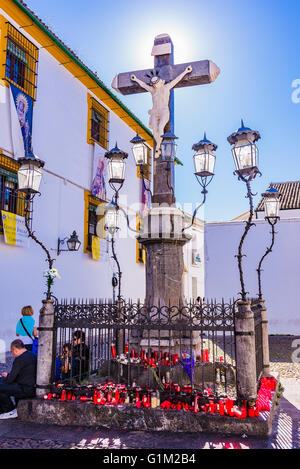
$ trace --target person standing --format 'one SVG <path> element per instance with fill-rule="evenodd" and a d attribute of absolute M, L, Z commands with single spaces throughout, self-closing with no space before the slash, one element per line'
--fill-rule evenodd
<path fill-rule="evenodd" d="M 16 336 L 20 338 L 28 351 L 32 351 L 32 346 L 34 338 L 37 337 L 37 330 L 35 326 L 35 321 L 33 317 L 34 312 L 32 306 L 24 306 L 21 311 L 22 317 L 18 322 L 16 328 Z"/>
<path fill-rule="evenodd" d="M 2 378 L 0 382 L 0 419 L 8 419 L 17 417 L 16 400 L 35 397 L 36 371 L 36 367 L 37 363 L 36 356 L 31 352 L 26 349 L 24 344 L 20 339 L 16 339 L 11 344 L 11 352 L 14 358 L 15 358 L 10 373 L 2 373 Z M 12 396 L 15 400 L 15 402 L 12 401 Z"/>
<path fill-rule="evenodd" d="M 89 374 L 89 366 L 90 352 L 88 347 L 85 342 L 85 332 L 81 330 L 76 330 L 73 334 L 73 341 L 72 364 L 73 362 L 72 371 L 72 376 L 76 379 L 80 381 L 87 378 Z"/>

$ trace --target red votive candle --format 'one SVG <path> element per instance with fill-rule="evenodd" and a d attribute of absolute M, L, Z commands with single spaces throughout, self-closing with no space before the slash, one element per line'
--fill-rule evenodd
<path fill-rule="evenodd" d="M 252 407 L 248 409 L 248 415 L 249 417 L 253 417 L 255 416 L 255 412 L 254 407 Z"/>
<path fill-rule="evenodd" d="M 61 396 L 61 401 L 65 401 L 66 399 L 66 392 L 67 391 L 63 390 Z M 52 399 L 50 398 L 52 397 L 49 398 L 49 393 L 48 395 L 48 399 Z"/>
<path fill-rule="evenodd" d="M 209 351 L 207 348 L 205 351 L 205 362 L 208 362 L 209 360 Z"/>
<path fill-rule="evenodd" d="M 125 354 L 129 353 L 128 352 L 128 348 L 129 349 L 128 343 L 126 343 L 125 346 Z"/>
<path fill-rule="evenodd" d="M 224 403 L 223 401 L 219 401 L 219 415 L 224 415 Z"/>
<path fill-rule="evenodd" d="M 111 344 L 111 351 L 112 357 L 114 360 L 117 356 L 115 344 Z"/>

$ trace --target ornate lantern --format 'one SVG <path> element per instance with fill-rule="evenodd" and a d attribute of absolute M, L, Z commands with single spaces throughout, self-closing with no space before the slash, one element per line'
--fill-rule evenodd
<path fill-rule="evenodd" d="M 135 160 L 137 166 L 143 166 L 147 165 L 148 160 L 147 155 L 147 147 L 145 144 L 146 140 L 141 137 L 137 133 L 135 137 L 129 142 L 133 144 L 132 150 Z"/>
<path fill-rule="evenodd" d="M 108 166 L 109 183 L 118 183 L 122 185 L 125 179 L 125 167 L 126 165 L 125 160 L 129 155 L 118 148 L 117 142 L 115 148 L 105 153 L 105 157 L 109 159 Z"/>
<path fill-rule="evenodd" d="M 71 251 L 78 251 L 81 245 L 81 243 L 78 238 L 76 231 L 73 231 L 72 235 L 70 237 L 67 241 L 68 250 Z"/>
<path fill-rule="evenodd" d="M 271 187 L 262 194 L 264 206 L 265 218 L 267 220 L 274 223 L 275 222 L 281 217 L 279 217 L 280 203 L 280 199 L 279 201 L 280 194 L 276 188 L 275 189 L 271 183 Z"/>
<path fill-rule="evenodd" d="M 113 236 L 119 228 L 118 223 L 118 211 L 116 206 L 115 203 L 111 202 L 106 206 L 105 211 L 105 229 Z"/>
<path fill-rule="evenodd" d="M 170 162 L 172 162 L 175 160 L 177 148 L 177 143 L 176 145 L 175 141 L 177 138 L 172 132 L 166 132 L 162 137 L 161 150 L 162 160 Z"/>
<path fill-rule="evenodd" d="M 44 162 L 33 155 L 28 155 L 23 158 L 19 158 L 18 161 L 21 165 L 18 171 L 18 190 L 24 193 L 29 196 L 35 194 L 39 192 L 40 185 L 42 178 L 43 173 L 41 168 L 44 166 Z"/>
<path fill-rule="evenodd" d="M 194 159 L 195 175 L 201 177 L 214 176 L 214 170 L 216 158 L 214 151 L 217 149 L 217 145 L 213 143 L 206 138 L 206 133 L 204 133 L 204 138 L 197 143 L 193 145 L 192 149 L 197 152 L 194 155 Z"/>
<path fill-rule="evenodd" d="M 230 135 L 227 140 L 232 146 L 232 152 L 236 169 L 236 173 L 240 176 L 244 177 L 248 177 L 254 178 L 259 171 L 258 164 L 258 157 L 259 153 L 255 142 L 261 138 L 259 131 L 254 131 L 249 128 L 244 126 L 243 119 L 241 122 L 241 127 L 235 132 Z"/>

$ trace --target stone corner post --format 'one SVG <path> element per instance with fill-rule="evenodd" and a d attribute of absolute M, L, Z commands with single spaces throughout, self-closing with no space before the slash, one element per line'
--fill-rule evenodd
<path fill-rule="evenodd" d="M 263 366 L 263 377 L 271 376 L 270 375 L 270 369 L 269 348 L 268 325 L 267 309 L 265 305 L 265 300 L 261 299 L 260 299 L 258 303 L 261 313 L 261 320 L 262 340 L 262 344 Z"/>
<path fill-rule="evenodd" d="M 255 336 L 254 315 L 250 307 L 251 303 L 247 301 L 239 300 L 237 303 L 238 311 L 235 315 L 235 330 L 236 352 L 236 368 L 237 390 L 238 401 L 247 400 L 249 404 L 255 402 L 257 397 L 256 361 Z"/>
<path fill-rule="evenodd" d="M 49 392 L 49 386 L 51 383 L 52 373 L 53 355 L 54 311 L 54 302 L 51 300 L 42 300 L 43 305 L 40 311 L 38 333 L 38 348 L 37 371 L 37 386 L 36 397 L 43 397 L 44 394 Z"/>

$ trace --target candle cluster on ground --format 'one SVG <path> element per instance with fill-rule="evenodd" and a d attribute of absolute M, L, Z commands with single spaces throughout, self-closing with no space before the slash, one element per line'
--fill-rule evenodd
<path fill-rule="evenodd" d="M 122 407 L 132 405 L 138 408 L 160 408 L 166 410 L 171 410 L 190 411 L 194 413 L 204 412 L 206 413 L 239 418 L 254 417 L 258 417 L 260 412 L 264 410 L 270 410 L 270 401 L 272 397 L 272 393 L 276 388 L 277 383 L 274 377 L 261 378 L 257 401 L 250 405 L 246 400 L 240 406 L 233 400 L 224 396 L 214 396 L 211 389 L 207 388 L 203 391 L 193 389 L 191 385 L 181 386 L 175 383 L 169 382 L 164 383 L 163 389 L 149 389 L 147 386 L 143 387 L 139 387 L 134 383 L 130 388 L 123 384 L 116 384 L 107 380 L 105 384 L 91 384 L 86 386 L 58 384 L 52 392 L 44 395 L 44 400 L 76 401 L 88 402 L 101 406 L 118 406 Z"/>
<path fill-rule="evenodd" d="M 149 366 L 153 368 L 156 368 L 160 366 L 175 366 L 180 364 L 180 358 L 178 354 L 170 354 L 169 352 L 160 350 L 151 350 L 147 351 L 143 349 L 136 351 L 133 347 L 129 353 L 129 348 L 128 344 L 125 344 L 125 353 L 118 355 L 117 354 L 116 348 L 115 344 L 111 344 L 111 352 L 112 358 L 122 364 L 135 363 L 139 363 L 147 367 Z M 205 362 L 209 362 L 209 350 L 207 349 L 202 350 L 200 355 L 196 357 L 196 361 Z M 191 355 L 189 351 L 181 351 L 182 359 L 188 359 Z M 223 357 L 221 355 L 220 359 L 221 363 L 223 361 Z"/>

